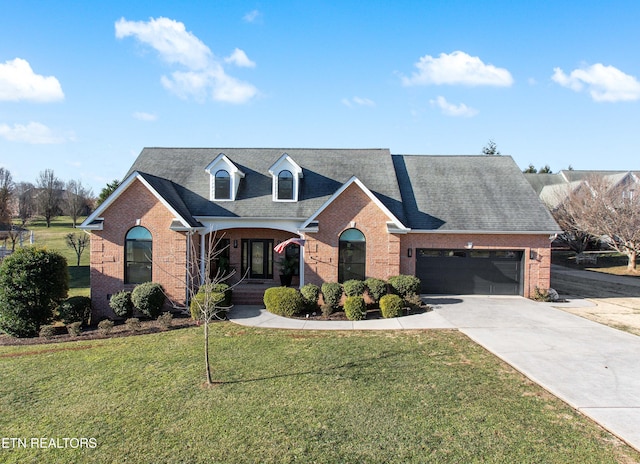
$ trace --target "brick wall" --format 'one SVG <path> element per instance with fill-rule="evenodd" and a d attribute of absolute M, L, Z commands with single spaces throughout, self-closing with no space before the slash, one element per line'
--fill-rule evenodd
<path fill-rule="evenodd" d="M 104 230 L 91 232 L 91 254 L 90 258 L 91 278 L 91 292 L 94 320 L 115 316 L 108 305 L 108 296 L 122 290 L 131 290 L 136 286 L 124 284 L 124 246 L 126 233 L 134 226 L 140 225 L 148 229 L 152 235 L 153 245 L 152 280 L 162 285 L 170 300 L 167 305 L 172 303 L 182 305 L 185 301 L 185 288 L 186 242 L 185 233 L 173 232 L 169 228 L 174 217 L 170 212 L 140 181 L 136 180 L 104 211 Z"/>
<path fill-rule="evenodd" d="M 340 234 L 345 230 L 351 228 L 356 228 L 364 234 L 366 241 L 366 277 L 373 277 L 385 279 L 400 272 L 400 238 L 387 232 L 386 223 L 389 219 L 384 213 L 360 188 L 357 184 L 353 183 L 323 211 L 318 215 L 319 232 L 306 234 L 305 252 L 307 257 L 305 267 L 305 282 L 320 285 L 324 282 L 337 282 L 338 276 L 338 247 Z"/>

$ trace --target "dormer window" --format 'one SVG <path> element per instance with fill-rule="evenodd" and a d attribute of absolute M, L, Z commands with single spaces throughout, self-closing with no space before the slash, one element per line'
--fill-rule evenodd
<path fill-rule="evenodd" d="M 282 170 L 278 175 L 278 179 L 277 196 L 278 200 L 294 200 L 294 193 L 293 176 L 291 172 L 287 170 Z"/>
<path fill-rule="evenodd" d="M 226 170 L 220 170 L 216 172 L 214 180 L 214 198 L 217 200 L 227 200 L 231 199 L 231 178 L 229 174 Z"/>
<path fill-rule="evenodd" d="M 205 169 L 210 176 L 210 200 L 215 201 L 235 201 L 240 181 L 245 175 L 231 160 L 221 153 Z"/>
<path fill-rule="evenodd" d="M 273 182 L 272 195 L 273 201 L 282 202 L 294 202 L 299 200 L 299 195 L 301 188 L 301 180 L 303 176 L 302 168 L 285 152 L 268 171 L 272 176 Z"/>

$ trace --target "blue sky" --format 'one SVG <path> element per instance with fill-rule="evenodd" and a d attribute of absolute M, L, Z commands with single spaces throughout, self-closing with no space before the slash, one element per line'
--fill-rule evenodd
<path fill-rule="evenodd" d="M 550 165 L 552 169 L 639 169 L 640 133 L 640 3 L 636 1 L 437 1 L 355 2 L 285 1 L 271 2 L 215 1 L 171 2 L 154 1 L 64 2 L 2 1 L 0 20 L 0 165 L 11 170 L 15 181 L 35 181 L 39 171 L 50 167 L 62 180 L 79 179 L 97 193 L 109 180 L 121 178 L 144 146 L 233 147 L 386 148 L 398 154 L 479 154 L 491 138 L 503 155 L 511 155 L 520 167 Z"/>

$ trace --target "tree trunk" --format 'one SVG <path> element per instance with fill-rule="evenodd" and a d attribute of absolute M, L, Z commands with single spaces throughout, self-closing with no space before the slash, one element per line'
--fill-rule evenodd
<path fill-rule="evenodd" d="M 206 377 L 207 385 L 212 385 L 211 371 L 210 367 L 209 358 L 209 348 L 208 337 L 209 339 L 208 322 L 205 317 L 204 326 L 204 343 L 205 359 Z"/>
<path fill-rule="evenodd" d="M 636 272 L 636 263 L 637 253 L 634 249 L 634 251 L 630 251 L 627 253 L 628 259 L 627 271 L 630 272 Z"/>

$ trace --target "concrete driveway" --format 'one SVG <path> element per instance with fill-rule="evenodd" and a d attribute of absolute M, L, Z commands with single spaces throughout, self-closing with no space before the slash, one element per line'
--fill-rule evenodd
<path fill-rule="evenodd" d="M 232 321 L 243 325 L 297 329 L 360 329 L 384 329 L 457 328 L 476 342 L 552 393 L 600 424 L 635 448 L 640 450 L 640 337 L 608 327 L 553 307 L 582 307 L 591 304 L 581 299 L 562 304 L 534 302 L 520 297 L 454 296 L 430 297 L 424 298 L 435 310 L 426 313 L 399 319 L 350 322 L 310 321 L 282 318 L 269 313 L 259 307 L 236 307 L 228 314 Z"/>
<path fill-rule="evenodd" d="M 546 389 L 600 424 L 635 448 L 640 450 L 640 338 L 555 308 L 554 306 L 583 306 L 590 304 L 582 299 L 563 304 L 539 303 L 516 297 L 465 297 L 461 298 L 428 298 L 438 314 L 472 339 Z"/>

